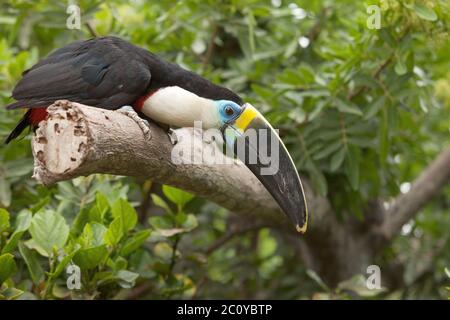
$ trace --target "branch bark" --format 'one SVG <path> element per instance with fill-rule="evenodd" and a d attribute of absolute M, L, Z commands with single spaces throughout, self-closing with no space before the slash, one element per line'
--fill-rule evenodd
<path fill-rule="evenodd" d="M 278 206 L 256 177 L 240 161 L 229 164 L 215 164 L 224 156 L 215 143 L 203 142 L 201 131 L 190 128 L 183 128 L 175 130 L 178 140 L 175 150 L 166 133 L 159 127 L 151 123 L 152 139 L 145 139 L 139 126 L 130 118 L 118 112 L 85 106 L 77 103 L 61 100 L 48 107 L 48 119 L 41 123 L 32 140 L 33 153 L 35 158 L 34 177 L 46 186 L 56 182 L 97 173 L 142 177 L 147 177 L 156 182 L 168 184 L 188 190 L 200 196 L 207 198 L 236 213 L 245 215 L 252 219 L 263 219 L 279 225 L 287 221 Z M 310 206 L 314 212 L 315 200 L 310 198 Z"/>
<path fill-rule="evenodd" d="M 182 128 L 175 131 L 179 141 L 174 148 L 165 131 L 151 122 L 151 139 L 145 138 L 140 128 L 134 120 L 119 112 L 90 107 L 67 101 L 58 101 L 48 108 L 48 118 L 40 124 L 31 143 L 35 160 L 34 177 L 46 186 L 61 181 L 97 173 L 143 177 L 149 178 L 155 182 L 172 185 L 190 191 L 215 202 L 250 221 L 243 223 L 243 231 L 246 225 L 257 224 L 280 227 L 283 231 L 287 226 L 292 233 L 281 232 L 300 241 L 298 249 L 303 252 L 300 256 L 309 256 L 304 261 L 307 267 L 316 271 L 331 287 L 357 273 L 365 272 L 365 268 L 372 263 L 380 248 L 388 243 L 406 221 L 410 219 L 450 181 L 450 148 L 438 156 L 413 184 L 409 193 L 398 196 L 384 213 L 380 223 L 368 225 L 369 229 L 359 228 L 362 224 L 348 219 L 343 223 L 339 222 L 327 198 L 314 194 L 307 180 L 303 178 L 310 215 L 309 228 L 304 236 L 298 236 L 270 195 L 252 173 L 240 161 L 229 164 L 217 164 L 223 157 L 223 153 L 214 142 L 207 142 L 202 136 L 202 131 L 191 128 Z"/>
<path fill-rule="evenodd" d="M 450 147 L 440 153 L 437 157 L 421 174 L 412 184 L 410 189 L 407 193 L 399 195 L 390 203 L 388 208 L 385 212 L 385 219 L 381 231 L 386 239 L 390 239 L 398 233 L 402 226 L 415 216 L 419 211 L 423 207 L 447 185 L 450 183 Z"/>

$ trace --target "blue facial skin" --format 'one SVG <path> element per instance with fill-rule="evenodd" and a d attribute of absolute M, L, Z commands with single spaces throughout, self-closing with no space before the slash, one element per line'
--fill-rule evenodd
<path fill-rule="evenodd" d="M 215 102 L 217 106 L 219 113 L 220 119 L 223 125 L 228 124 L 236 120 L 242 112 L 243 108 L 234 102 L 233 101 L 225 100 L 219 100 Z"/>
<path fill-rule="evenodd" d="M 226 100 L 219 100 L 215 102 L 218 109 L 220 120 L 222 125 L 220 129 L 222 133 L 224 139 L 228 147 L 232 147 L 236 139 L 236 132 L 234 128 L 228 125 L 232 124 L 242 113 L 244 108 L 232 101 Z"/>

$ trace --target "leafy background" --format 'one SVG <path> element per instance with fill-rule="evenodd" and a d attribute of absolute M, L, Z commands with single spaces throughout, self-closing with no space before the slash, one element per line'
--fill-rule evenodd
<path fill-rule="evenodd" d="M 329 199 L 340 221 L 350 218 L 364 219 L 363 212 L 371 199 L 380 198 L 388 199 L 408 190 L 411 182 L 435 156 L 449 144 L 450 112 L 450 44 L 448 32 L 449 5 L 447 1 L 408 0 L 356 1 L 213 0 L 157 1 L 37 1 L 13 0 L 0 3 L 0 101 L 5 105 L 11 101 L 11 90 L 23 71 L 53 50 L 72 41 L 99 35 L 117 35 L 230 88 L 259 108 L 281 133 L 300 171 L 311 181 L 315 191 Z M 321 275 L 305 267 L 285 234 L 274 228 L 260 227 L 229 237 L 227 231 L 238 222 L 234 215 L 214 204 L 172 187 L 159 185 L 148 180 L 98 175 L 61 183 L 49 188 L 38 185 L 31 177 L 33 163 L 28 135 L 0 150 L 0 298 L 12 299 L 119 298 L 283 298 L 287 299 L 408 298 L 448 298 L 450 243 L 449 188 L 438 196 L 407 224 L 383 254 L 382 264 L 401 264 L 401 285 L 377 291 L 366 290 L 361 274 L 331 287 L 321 279 Z M 21 111 L 10 112 L 2 108 L 0 112 L 0 136 L 5 137 L 21 116 Z M 82 15 L 82 30 L 66 29 L 68 3 L 79 4 Z M 366 9 L 371 3 L 381 6 L 382 30 L 368 30 Z M 81 290 L 67 290 L 68 267 L 73 263 L 81 268 Z"/>

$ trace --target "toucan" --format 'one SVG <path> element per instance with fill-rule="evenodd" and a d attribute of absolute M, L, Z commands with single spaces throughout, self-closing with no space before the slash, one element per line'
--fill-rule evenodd
<path fill-rule="evenodd" d="M 225 143 L 235 151 L 237 145 L 243 145 L 250 155 L 237 151 L 237 155 L 261 182 L 294 224 L 298 232 L 304 233 L 307 227 L 308 215 L 306 200 L 301 181 L 292 159 L 277 133 L 257 109 L 250 104 L 244 102 L 240 96 L 227 88 L 216 85 L 204 78 L 175 64 L 169 63 L 150 52 L 117 37 L 107 36 L 71 43 L 55 51 L 29 69 L 23 72 L 22 77 L 13 90 L 12 97 L 17 101 L 8 105 L 7 109 L 26 108 L 26 112 L 20 121 L 6 139 L 6 144 L 18 137 L 23 130 L 28 127 L 35 129 L 47 116 L 46 108 L 57 100 L 64 99 L 103 109 L 120 110 L 124 106 L 133 106 L 134 113 L 170 127 L 192 127 L 195 121 L 201 121 L 204 129 L 215 128 L 221 130 Z M 278 161 L 278 170 L 263 174 L 267 152 L 274 153 Z M 257 130 L 270 132 L 263 138 L 251 139 L 245 134 Z M 279 144 L 279 148 L 270 147 L 274 141 Z M 263 155 L 261 151 L 264 145 L 268 146 Z"/>

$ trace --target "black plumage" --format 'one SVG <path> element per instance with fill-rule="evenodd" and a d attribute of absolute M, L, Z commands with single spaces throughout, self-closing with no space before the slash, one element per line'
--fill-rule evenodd
<path fill-rule="evenodd" d="M 149 86 L 151 78 L 150 70 L 145 62 L 145 51 L 130 44 L 118 38 L 106 37 L 101 38 L 75 42 L 55 51 L 30 69 L 25 71 L 22 78 L 13 90 L 13 98 L 19 101 L 8 106 L 9 109 L 24 107 L 30 108 L 47 106 L 60 98 L 108 109 L 115 109 L 126 104 L 130 104 L 144 94 Z"/>
<path fill-rule="evenodd" d="M 126 105 L 131 105 L 141 97 L 152 91 L 169 86 L 179 86 L 200 96 L 215 100 L 226 99 L 242 104 L 241 98 L 228 89 L 216 85 L 196 74 L 161 59 L 150 52 L 117 37 L 110 36 L 75 42 L 58 49 L 29 69 L 24 72 L 22 78 L 13 90 L 12 97 L 17 101 L 7 106 L 8 109 L 25 108 L 45 108 L 57 100 L 64 99 L 96 107 L 108 109 L 116 109 Z M 15 128 L 13 137 L 7 138 L 10 140 L 18 135 L 26 127 L 27 117 Z"/>

